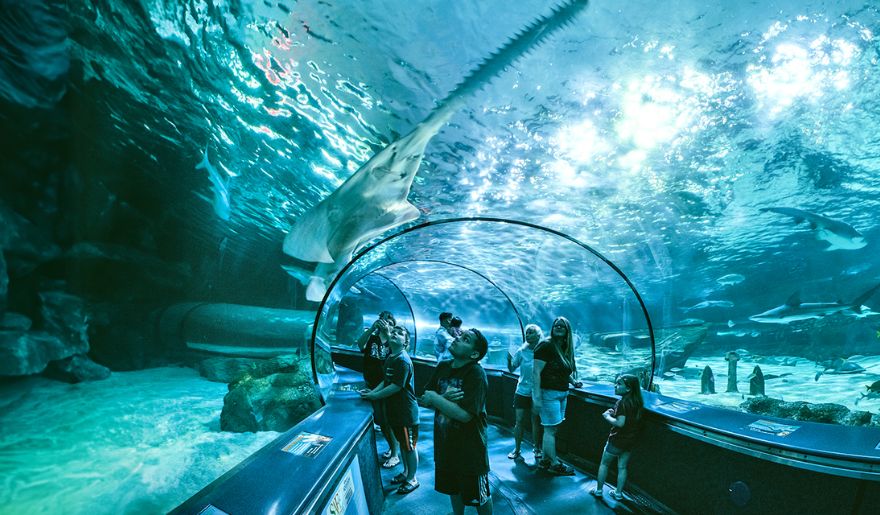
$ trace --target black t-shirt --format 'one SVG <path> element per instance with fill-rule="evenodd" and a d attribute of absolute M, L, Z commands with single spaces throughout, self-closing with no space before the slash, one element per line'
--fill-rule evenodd
<path fill-rule="evenodd" d="M 569 380 L 572 370 L 563 360 L 560 354 L 549 340 L 545 340 L 536 348 L 533 359 L 545 362 L 545 365 L 541 372 L 541 389 L 564 391 L 568 391 Z"/>
<path fill-rule="evenodd" d="M 619 398 L 613 409 L 612 415 L 616 418 L 622 416 L 626 417 L 624 426 L 620 428 L 612 426 L 609 437 L 609 442 L 616 447 L 623 450 L 630 450 L 635 445 L 640 425 L 640 413 L 636 410 L 629 408 Z"/>
<path fill-rule="evenodd" d="M 478 475 L 487 474 L 489 470 L 487 447 L 487 424 L 486 401 L 488 384 L 485 372 L 478 363 L 473 362 L 458 368 L 452 368 L 452 360 L 439 362 L 425 390 L 432 390 L 442 395 L 450 387 L 460 388 L 465 396 L 455 403 L 473 417 L 466 424 L 447 417 L 439 411 L 435 411 L 434 428 L 434 455 L 436 470 L 440 470 L 469 475 Z"/>
<path fill-rule="evenodd" d="M 384 373 L 384 365 L 385 359 L 390 355 L 390 348 L 387 344 L 383 344 L 377 334 L 371 334 L 364 349 L 363 375 L 368 389 L 373 389 L 383 381 Z"/>
<path fill-rule="evenodd" d="M 414 388 L 414 377 L 412 361 L 405 350 L 396 356 L 389 356 L 385 362 L 383 387 L 392 384 L 402 387 L 400 391 L 384 399 L 386 418 L 389 426 L 398 427 L 405 426 L 409 427 L 418 425 L 418 408 Z"/>

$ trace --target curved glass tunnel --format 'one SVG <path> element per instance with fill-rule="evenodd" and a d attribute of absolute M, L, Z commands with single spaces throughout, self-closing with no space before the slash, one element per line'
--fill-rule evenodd
<path fill-rule="evenodd" d="M 636 291 L 619 269 L 587 246 L 559 232 L 528 223 L 498 219 L 448 219 L 413 227 L 383 240 L 360 253 L 333 282 L 323 302 L 315 327 L 315 368 L 323 392 L 333 380 L 327 352 L 334 347 L 356 349 L 355 340 L 384 309 L 392 312 L 411 333 L 411 353 L 416 357 L 435 361 L 434 345 L 440 312 L 450 312 L 464 320 L 462 328 L 478 327 L 490 342 L 483 366 L 506 369 L 506 356 L 523 343 L 523 327 L 535 322 L 547 336 L 554 317 L 565 316 L 572 324 L 580 380 L 609 382 L 622 372 L 639 373 L 648 388 L 653 368 L 653 333 L 646 309 Z"/>

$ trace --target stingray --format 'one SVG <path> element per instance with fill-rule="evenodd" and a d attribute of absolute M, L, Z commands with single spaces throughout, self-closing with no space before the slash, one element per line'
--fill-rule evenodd
<path fill-rule="evenodd" d="M 360 247 L 383 232 L 419 218 L 419 210 L 407 200 L 412 183 L 418 170 L 428 143 L 464 104 L 467 97 L 478 91 L 519 59 L 533 50 L 557 30 L 568 25 L 588 4 L 588 0 L 569 0 L 554 8 L 551 13 L 532 22 L 476 67 L 435 109 L 431 114 L 408 134 L 386 146 L 363 165 L 336 190 L 298 218 L 283 242 L 282 252 L 301 262 L 316 263 L 315 270 L 304 270 L 286 265 L 285 270 L 308 286 L 305 294 L 308 300 L 319 302 L 326 292 L 326 281 L 340 270 Z"/>

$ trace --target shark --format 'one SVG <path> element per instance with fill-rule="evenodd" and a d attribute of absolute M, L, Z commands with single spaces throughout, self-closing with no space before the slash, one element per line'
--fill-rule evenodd
<path fill-rule="evenodd" d="M 866 238 L 849 224 L 795 208 L 783 207 L 760 208 L 762 212 L 772 212 L 792 217 L 797 224 L 807 221 L 811 229 L 816 231 L 816 238 L 828 242 L 829 246 L 824 250 L 828 251 L 839 250 L 856 250 L 864 247 L 868 244 Z"/>
<path fill-rule="evenodd" d="M 820 319 L 838 313 L 846 314 L 854 316 L 862 316 L 864 311 L 870 310 L 862 304 L 872 297 L 879 287 L 880 283 L 863 293 L 850 303 L 840 301 L 834 302 L 824 302 L 802 303 L 799 292 L 792 294 L 784 304 L 759 314 L 749 317 L 750 320 L 760 323 L 787 324 L 794 322 L 812 319 Z"/>
<path fill-rule="evenodd" d="M 464 104 L 467 99 L 516 62 L 542 44 L 553 34 L 573 21 L 588 5 L 588 0 L 568 0 L 554 7 L 550 13 L 533 21 L 485 59 L 464 78 L 428 116 L 407 134 L 381 149 L 333 192 L 299 217 L 284 238 L 281 251 L 296 261 L 298 265 L 285 265 L 283 269 L 306 285 L 306 299 L 319 302 L 326 292 L 327 283 L 352 257 L 353 253 L 367 242 L 388 230 L 414 220 L 420 216 L 420 212 L 407 198 L 429 142 Z M 317 264 L 312 271 L 299 266 L 303 262 Z"/>
<path fill-rule="evenodd" d="M 215 213 L 221 220 L 228 221 L 230 218 L 231 210 L 229 188 L 229 175 L 221 174 L 211 163 L 209 159 L 208 148 L 206 146 L 202 160 L 194 166 L 198 170 L 204 170 L 208 173 L 208 177 L 213 187 L 213 198 L 212 205 Z"/>

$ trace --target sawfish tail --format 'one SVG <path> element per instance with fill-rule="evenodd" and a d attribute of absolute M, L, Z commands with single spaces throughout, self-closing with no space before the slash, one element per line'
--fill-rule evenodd
<path fill-rule="evenodd" d="M 588 6 L 588 0 L 568 0 L 554 8 L 550 14 L 539 18 L 524 28 L 477 66 L 450 92 L 423 124 L 432 125 L 445 123 L 460 106 L 466 97 L 478 91 L 507 68 L 542 44 L 556 31 L 572 23 L 576 16 Z"/>

